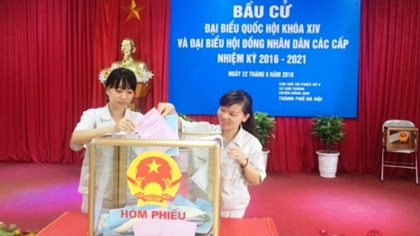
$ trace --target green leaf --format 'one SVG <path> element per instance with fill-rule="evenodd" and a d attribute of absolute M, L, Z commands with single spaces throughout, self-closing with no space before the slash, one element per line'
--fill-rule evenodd
<path fill-rule="evenodd" d="M 317 136 L 323 144 L 326 150 L 330 152 L 335 145 L 339 142 L 345 140 L 345 134 L 343 131 L 344 126 L 343 119 L 339 117 L 333 115 L 329 117 L 324 117 L 320 116 L 316 118 L 313 118 L 313 124 L 312 135 Z"/>
<path fill-rule="evenodd" d="M 270 143 L 270 139 L 276 137 L 272 133 L 276 125 L 275 118 L 273 117 L 268 116 L 268 114 L 263 112 L 255 112 L 254 115 L 255 123 L 256 127 L 257 137 L 263 147 Z"/>

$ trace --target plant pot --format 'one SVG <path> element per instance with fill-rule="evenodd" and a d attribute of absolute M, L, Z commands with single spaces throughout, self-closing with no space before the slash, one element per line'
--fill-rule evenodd
<path fill-rule="evenodd" d="M 263 149 L 263 159 L 265 168 L 267 171 L 267 167 L 268 155 L 270 151 L 265 149 Z"/>
<path fill-rule="evenodd" d="M 319 166 L 320 176 L 326 178 L 335 178 L 336 176 L 338 160 L 340 153 L 335 151 L 328 153 L 324 150 L 323 150 L 315 152 L 318 154 L 318 160 Z"/>

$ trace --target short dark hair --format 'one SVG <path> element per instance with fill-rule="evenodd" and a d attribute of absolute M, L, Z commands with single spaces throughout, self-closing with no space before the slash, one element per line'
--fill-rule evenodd
<path fill-rule="evenodd" d="M 135 91 L 137 83 L 136 77 L 134 73 L 134 72 L 129 69 L 123 68 L 116 68 L 110 73 L 105 82 L 105 87 L 108 88 L 113 88 L 118 89 L 120 86 L 124 89 L 130 89 L 134 91 Z"/>
<path fill-rule="evenodd" d="M 242 105 L 242 111 L 245 115 L 249 114 L 250 115 L 246 122 L 245 121 L 242 125 L 243 129 L 244 129 L 255 136 L 256 136 L 256 129 L 255 120 L 252 107 L 252 99 L 251 97 L 246 91 L 242 90 L 231 90 L 226 93 L 220 98 L 219 103 L 220 106 L 228 107 L 234 104 L 238 104 Z"/>

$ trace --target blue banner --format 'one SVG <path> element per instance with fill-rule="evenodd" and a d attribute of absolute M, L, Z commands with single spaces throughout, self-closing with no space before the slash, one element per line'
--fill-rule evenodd
<path fill-rule="evenodd" d="M 169 101 L 175 105 L 178 112 L 186 114 L 215 115 L 219 106 L 218 101 L 222 94 L 232 89 L 244 89 L 253 97 L 255 111 L 267 112 L 270 116 L 303 117 L 315 117 L 319 115 L 335 115 L 347 118 L 357 117 L 358 70 L 360 14 L 360 0 L 315 0 L 311 1 L 297 0 L 280 1 L 268 0 L 245 1 L 233 0 L 171 0 L 171 14 L 169 56 Z"/>

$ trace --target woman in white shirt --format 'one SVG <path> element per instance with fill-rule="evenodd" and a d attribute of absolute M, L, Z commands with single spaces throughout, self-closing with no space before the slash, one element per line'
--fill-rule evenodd
<path fill-rule="evenodd" d="M 179 117 L 179 126 L 181 132 L 194 133 L 220 133 L 224 141 L 222 153 L 221 180 L 221 217 L 242 218 L 250 201 L 250 195 L 248 189 L 248 184 L 257 185 L 262 183 L 266 175 L 261 144 L 255 136 L 255 121 L 252 108 L 252 99 L 248 93 L 242 90 L 232 90 L 223 95 L 218 102 L 220 106 L 217 112 L 219 123 L 218 125 L 214 125 L 207 122 L 188 122 Z M 168 103 L 161 103 L 159 109 L 163 115 L 175 113 L 175 107 L 168 106 Z"/>
<path fill-rule="evenodd" d="M 123 68 L 117 68 L 110 73 L 104 84 L 108 98 L 108 103 L 104 107 L 98 108 L 94 108 L 84 111 L 79 122 L 74 129 L 70 142 L 70 146 L 73 150 L 77 151 L 83 148 L 88 148 L 88 144 L 91 140 L 108 134 L 117 133 L 123 131 L 128 134 L 133 132 L 137 121 L 143 116 L 141 113 L 128 110 L 127 106 L 133 99 L 137 83 L 136 76 L 131 70 Z M 106 189 L 98 190 L 103 192 L 103 201 L 101 205 L 104 207 L 111 207 L 112 197 L 112 184 L 107 184 L 112 182 L 112 175 L 113 161 L 113 147 L 100 147 L 98 150 L 96 166 L 97 174 L 97 186 L 101 181 L 101 186 L 105 186 Z M 79 186 L 79 191 L 83 196 L 81 211 L 86 213 L 88 209 L 89 158 L 88 153 L 86 149 L 83 163 Z M 137 153 L 134 153 L 134 149 L 130 148 L 129 158 L 134 158 Z M 128 163 L 132 162 L 129 159 Z"/>

